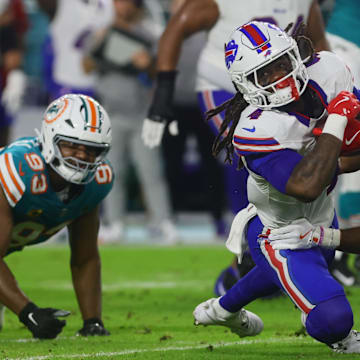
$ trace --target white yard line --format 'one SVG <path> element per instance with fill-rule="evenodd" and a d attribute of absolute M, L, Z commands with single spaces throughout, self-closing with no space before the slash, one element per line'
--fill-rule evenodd
<path fill-rule="evenodd" d="M 300 337 L 276 337 L 274 338 L 261 339 L 253 340 L 244 340 L 233 342 L 222 343 L 216 344 L 207 344 L 183 346 L 179 347 L 175 346 L 159 348 L 147 349 L 131 349 L 115 352 L 84 353 L 80 354 L 52 355 L 37 356 L 17 358 L 5 358 L 8 360 L 38 360 L 61 359 L 91 358 L 104 357 L 124 356 L 133 354 L 142 353 L 160 352 L 177 351 L 182 351 L 202 349 L 208 348 L 209 346 L 216 348 L 227 347 L 237 345 L 265 344 L 274 343 L 282 343 L 286 342 L 290 343 L 295 342 L 301 342 L 308 343 L 312 341 L 312 339 Z"/>
<path fill-rule="evenodd" d="M 174 288 L 207 288 L 213 285 L 213 281 L 194 281 L 191 280 L 187 281 L 126 281 L 114 283 L 106 284 L 106 283 L 102 285 L 102 289 L 109 292 L 116 291 L 124 289 L 151 289 Z M 72 282 L 45 281 L 37 283 L 36 285 L 30 285 L 23 284 L 22 288 L 31 289 L 43 289 L 66 290 L 73 290 Z"/>

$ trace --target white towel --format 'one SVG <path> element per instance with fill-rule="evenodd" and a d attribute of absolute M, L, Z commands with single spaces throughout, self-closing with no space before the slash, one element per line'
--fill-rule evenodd
<path fill-rule="evenodd" d="M 255 206 L 250 203 L 247 207 L 238 212 L 233 221 L 231 227 L 230 232 L 228 238 L 226 242 L 226 246 L 230 252 L 234 253 L 238 258 L 238 262 L 241 263 L 244 251 L 245 251 L 248 245 L 246 237 L 247 225 L 252 218 L 257 215 L 257 210 Z"/>

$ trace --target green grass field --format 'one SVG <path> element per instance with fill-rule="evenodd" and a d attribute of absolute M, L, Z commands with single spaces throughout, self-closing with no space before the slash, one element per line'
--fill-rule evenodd
<path fill-rule="evenodd" d="M 300 314 L 288 299 L 259 300 L 246 307 L 261 316 L 265 324 L 264 331 L 257 337 L 240 339 L 223 327 L 197 327 L 193 325 L 192 311 L 197 304 L 212 296 L 213 283 L 220 270 L 232 259 L 232 255 L 222 246 L 209 246 L 146 247 L 140 246 L 105 246 L 101 248 L 103 268 L 103 319 L 107 328 L 111 331 L 112 336 L 100 338 L 82 338 L 74 336 L 82 323 L 72 289 L 69 268 L 69 250 L 65 247 L 34 247 L 8 257 L 7 262 L 15 274 L 21 287 L 31 299 L 41 307 L 58 307 L 72 312 L 63 331 L 57 339 L 44 341 L 33 340 L 30 333 L 18 320 L 16 316 L 7 311 L 4 328 L 0 334 L 0 359 L 44 360 L 52 359 L 206 359 L 287 360 L 291 359 L 322 360 L 341 358 L 352 359 L 358 356 L 334 354 L 330 349 L 306 336 L 296 335 L 301 328 Z M 360 306 L 360 289 L 352 288 L 347 290 L 357 320 Z"/>

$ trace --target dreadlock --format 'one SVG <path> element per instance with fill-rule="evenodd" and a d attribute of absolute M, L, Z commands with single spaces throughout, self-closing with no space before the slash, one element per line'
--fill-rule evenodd
<path fill-rule="evenodd" d="M 232 164 L 233 155 L 234 151 L 234 147 L 232 143 L 233 136 L 236 127 L 239 121 L 241 113 L 249 104 L 244 100 L 242 92 L 237 91 L 235 95 L 230 99 L 219 106 L 206 112 L 206 121 L 210 120 L 212 117 L 225 110 L 225 115 L 224 120 L 221 124 L 219 132 L 214 141 L 212 148 L 212 152 L 215 157 L 224 149 L 226 150 L 226 155 L 225 162 Z M 238 166 L 239 168 L 243 165 L 240 158 Z"/>
<path fill-rule="evenodd" d="M 216 157 L 224 148 L 226 152 L 225 162 L 232 164 L 234 151 L 234 147 L 232 142 L 234 133 L 237 125 L 240 119 L 240 115 L 248 105 L 244 98 L 242 93 L 237 90 L 236 94 L 233 97 L 222 104 L 206 112 L 205 117 L 206 115 L 205 121 L 209 121 L 213 117 L 225 110 L 224 120 L 221 124 L 219 132 L 214 141 L 212 148 L 212 154 Z M 315 52 L 310 39 L 303 34 L 306 32 L 306 27 L 304 23 L 300 23 L 295 29 L 294 33 L 292 36 L 297 43 L 301 58 L 305 64 L 310 61 L 311 61 Z M 285 30 L 286 34 L 293 27 L 293 23 L 290 23 Z M 238 169 L 243 166 L 241 159 L 239 157 Z"/>

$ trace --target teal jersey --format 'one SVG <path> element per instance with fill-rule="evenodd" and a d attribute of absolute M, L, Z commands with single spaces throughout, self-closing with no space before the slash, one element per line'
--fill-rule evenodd
<path fill-rule="evenodd" d="M 0 184 L 12 210 L 14 225 L 12 231 L 9 252 L 30 245 L 46 241 L 50 237 L 77 218 L 93 209 L 104 199 L 111 189 L 113 184 L 113 173 L 110 163 L 106 161 L 98 167 L 95 177 L 91 182 L 85 185 L 79 186 L 79 194 L 67 202 L 63 202 L 51 186 L 48 168 L 40 151 L 37 137 L 27 137 L 20 139 L 1 149 L 0 154 Z"/>
<path fill-rule="evenodd" d="M 359 0 L 336 0 L 334 8 L 327 25 L 327 31 L 331 33 L 339 36 L 349 41 L 354 43 L 358 46 L 360 46 L 360 26 L 359 22 L 360 16 L 360 5 Z"/>

